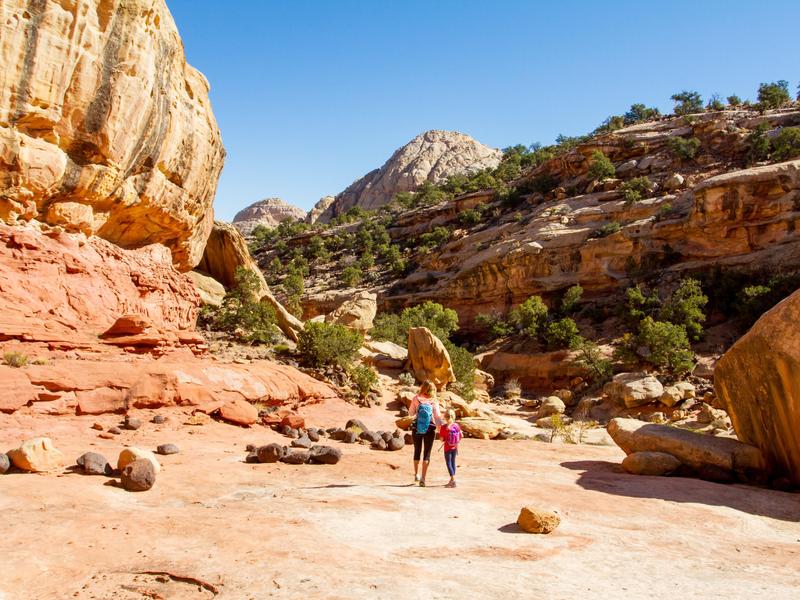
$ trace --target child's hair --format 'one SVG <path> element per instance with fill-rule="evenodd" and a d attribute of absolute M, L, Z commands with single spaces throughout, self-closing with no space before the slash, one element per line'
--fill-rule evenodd
<path fill-rule="evenodd" d="M 425 380 L 421 385 L 420 390 L 420 394 L 424 395 L 430 398 L 434 398 L 436 394 L 436 386 L 429 380 Z"/>
<path fill-rule="evenodd" d="M 456 419 L 456 414 L 455 412 L 452 408 L 447 410 L 446 416 L 447 422 L 448 424 L 452 424 L 454 423 Z"/>

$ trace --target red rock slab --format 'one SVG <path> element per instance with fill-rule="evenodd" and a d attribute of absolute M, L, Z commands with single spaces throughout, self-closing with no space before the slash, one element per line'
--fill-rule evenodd
<path fill-rule="evenodd" d="M 4 366 L 0 366 L 0 412 L 13 412 L 26 405 L 30 402 L 35 402 L 38 398 L 38 391 L 30 382 L 23 369 L 15 368 Z"/>
<path fill-rule="evenodd" d="M 250 426 L 258 421 L 258 409 L 247 401 L 240 397 L 235 397 L 231 393 L 219 410 L 220 417 L 224 420 L 231 423 L 244 426 Z"/>
<path fill-rule="evenodd" d="M 281 425 L 287 425 L 293 429 L 304 428 L 305 426 L 305 420 L 302 416 L 295 414 L 291 414 L 284 416 L 281 420 Z"/>
<path fill-rule="evenodd" d="M 82 415 L 94 415 L 108 413 L 122 413 L 127 410 L 126 393 L 121 390 L 103 387 L 97 389 L 85 391 L 77 391 L 76 396 L 78 405 L 77 408 L 77 414 Z"/>
<path fill-rule="evenodd" d="M 152 321 L 144 315 L 129 314 L 119 317 L 110 328 L 103 333 L 100 337 L 104 338 L 108 338 L 124 336 L 135 336 L 143 333 L 153 326 Z"/>

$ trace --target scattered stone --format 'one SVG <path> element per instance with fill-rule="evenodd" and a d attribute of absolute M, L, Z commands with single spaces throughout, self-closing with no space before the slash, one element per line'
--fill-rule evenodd
<path fill-rule="evenodd" d="M 104 427 L 101 423 L 97 422 L 96 422 L 92 425 L 92 429 L 100 431 L 103 431 Z"/>
<path fill-rule="evenodd" d="M 310 460 L 311 456 L 310 452 L 303 450 L 298 451 L 288 451 L 285 455 L 280 458 L 280 461 L 287 464 L 291 464 L 295 465 L 304 464 Z"/>
<path fill-rule="evenodd" d="M 50 438 L 44 437 L 40 437 L 27 440 L 18 448 L 8 452 L 8 457 L 11 463 L 16 467 L 22 470 L 32 472 L 45 472 L 57 469 L 63 465 L 64 459 L 63 455 L 53 444 Z"/>
<path fill-rule="evenodd" d="M 372 448 L 378 450 L 386 450 L 388 446 L 386 441 L 379 437 L 377 441 L 373 442 L 371 445 Z"/>
<path fill-rule="evenodd" d="M 257 450 L 257 446 L 256 445 L 251 443 L 246 445 L 246 451 L 249 452 L 253 452 Z"/>
<path fill-rule="evenodd" d="M 11 462 L 8 456 L 4 453 L 0 453 L 0 474 L 5 474 L 10 468 Z"/>
<path fill-rule="evenodd" d="M 135 430 L 139 429 L 142 425 L 141 420 L 135 417 L 126 416 L 126 417 L 123 423 L 123 428 L 129 430 Z"/>
<path fill-rule="evenodd" d="M 512 435 L 511 431 L 506 429 L 501 431 L 497 434 L 494 439 L 497 440 L 505 440 L 509 439 Z"/>
<path fill-rule="evenodd" d="M 560 398 L 556 396 L 550 396 L 543 401 L 537 414 L 538 419 L 549 417 L 555 414 L 562 414 L 565 412 L 566 408 L 564 401 Z"/>
<path fill-rule="evenodd" d="M 363 432 L 368 432 L 369 430 L 363 422 L 358 419 L 351 419 L 346 422 L 345 429 L 348 430 L 355 431 L 358 436 Z"/>
<path fill-rule="evenodd" d="M 130 462 L 121 470 L 120 475 L 122 485 L 126 490 L 135 492 L 142 491 L 146 491 L 152 488 L 155 483 L 157 472 L 152 462 L 145 458 L 139 458 Z"/>
<path fill-rule="evenodd" d="M 627 408 L 634 408 L 660 399 L 664 392 L 663 386 L 658 379 L 645 373 L 621 373 L 614 376 L 613 380 L 605 385 L 602 392 L 618 404 L 622 404 Z"/>
<path fill-rule="evenodd" d="M 666 415 L 662 412 L 654 412 L 649 416 L 648 421 L 652 423 L 658 423 L 658 424 L 667 422 Z"/>
<path fill-rule="evenodd" d="M 170 443 L 162 444 L 157 447 L 157 453 L 161 455 L 170 455 L 179 453 L 179 449 L 177 445 Z"/>
<path fill-rule="evenodd" d="M 682 393 L 682 399 L 686 400 L 692 398 L 696 397 L 696 389 L 694 385 L 690 383 L 685 381 L 675 383 L 674 387 Z"/>
<path fill-rule="evenodd" d="M 331 439 L 338 441 L 343 441 L 347 433 L 344 429 L 338 428 L 333 428 L 328 431 Z"/>
<path fill-rule="evenodd" d="M 629 473 L 638 475 L 659 476 L 667 475 L 674 472 L 681 466 L 681 462 L 676 458 L 670 454 L 659 452 L 652 452 L 645 451 L 631 453 L 623 460 L 622 467 Z"/>
<path fill-rule="evenodd" d="M 250 464 L 255 463 L 259 463 L 262 461 L 260 461 L 257 453 L 253 452 L 249 452 L 245 458 L 245 462 Z"/>
<path fill-rule="evenodd" d="M 116 437 L 112 434 L 107 432 L 103 432 L 99 434 L 98 437 L 104 439 L 113 439 Z"/>
<path fill-rule="evenodd" d="M 549 443 L 551 442 L 551 438 L 549 434 L 539 433 L 541 434 L 535 434 L 533 438 L 535 441 Z"/>
<path fill-rule="evenodd" d="M 384 431 L 383 431 L 378 432 L 378 433 L 384 441 L 388 443 L 391 438 L 392 440 L 392 437 L 396 437 L 398 436 L 394 436 L 392 432 Z"/>
<path fill-rule="evenodd" d="M 317 442 L 319 441 L 321 436 L 320 435 L 318 431 L 313 429 L 309 429 L 306 433 L 307 438 L 312 442 Z"/>
<path fill-rule="evenodd" d="M 143 459 L 150 460 L 153 464 L 156 475 L 160 470 L 161 466 L 153 452 L 135 447 L 125 447 L 120 453 L 117 464 L 118 471 L 122 472 L 127 465 L 136 460 Z"/>
<path fill-rule="evenodd" d="M 664 180 L 663 186 L 666 190 L 671 191 L 675 190 L 679 188 L 683 185 L 685 180 L 683 176 L 677 173 L 674 173 Z"/>
<path fill-rule="evenodd" d="M 297 429 L 305 427 L 305 422 L 303 417 L 295 414 L 284 416 L 281 422 L 281 425 L 287 426 L 291 429 Z"/>
<path fill-rule="evenodd" d="M 365 440 L 367 442 L 373 444 L 379 442 L 377 441 L 382 441 L 382 436 L 377 432 L 363 431 L 359 437 L 359 439 Z"/>
<path fill-rule="evenodd" d="M 530 533 L 543 534 L 548 534 L 560 525 L 560 517 L 555 513 L 530 507 L 523 507 L 520 512 L 517 523 L 523 530 Z"/>
<path fill-rule="evenodd" d="M 259 447 L 257 451 L 257 458 L 259 463 L 272 463 L 280 461 L 282 457 L 286 454 L 287 448 L 276 443 L 272 443 L 267 445 Z"/>
<path fill-rule="evenodd" d="M 109 476 L 113 474 L 113 469 L 104 456 L 95 452 L 87 452 L 80 456 L 76 461 L 77 465 L 81 468 L 82 472 L 87 475 L 100 475 Z"/>
<path fill-rule="evenodd" d="M 310 448 L 313 444 L 311 440 L 305 435 L 295 439 L 291 442 L 291 446 L 295 448 L 301 448 L 306 449 Z"/>
<path fill-rule="evenodd" d="M 724 410 L 712 408 L 710 405 L 703 402 L 701 404 L 699 413 L 696 420 L 700 423 L 707 424 L 713 423 L 716 421 L 725 421 L 728 417 L 727 413 Z"/>
<path fill-rule="evenodd" d="M 113 426 L 108 429 L 108 433 L 115 435 L 119 435 L 123 432 L 122 431 L 119 427 Z"/>
<path fill-rule="evenodd" d="M 397 451 L 402 449 L 405 445 L 404 439 L 399 437 L 391 437 L 387 443 L 387 450 L 392 451 Z"/>
<path fill-rule="evenodd" d="M 334 464 L 338 463 L 342 456 L 342 452 L 338 449 L 328 446 L 318 445 L 312 447 L 309 452 L 312 463 L 321 464 Z"/>
<path fill-rule="evenodd" d="M 659 402 L 663 405 L 667 407 L 673 407 L 679 402 L 683 400 L 683 393 L 675 386 L 669 386 L 664 389 L 664 393 L 662 395 L 659 399 Z"/>
<path fill-rule="evenodd" d="M 300 437 L 300 431 L 297 429 L 293 428 L 288 431 L 287 436 L 293 439 L 296 439 Z"/>
<path fill-rule="evenodd" d="M 545 429 L 554 429 L 556 428 L 553 421 L 555 414 L 550 416 L 538 419 L 535 421 L 535 425 L 540 428 Z M 569 417 L 564 416 L 560 416 L 560 421 L 562 425 L 569 425 L 573 420 Z"/>
<path fill-rule="evenodd" d="M 166 416 L 160 415 L 156 415 L 152 418 L 151 422 L 155 424 L 164 424 L 167 420 Z"/>

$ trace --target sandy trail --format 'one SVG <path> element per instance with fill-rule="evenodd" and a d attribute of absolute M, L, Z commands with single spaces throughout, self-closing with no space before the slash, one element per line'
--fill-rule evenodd
<path fill-rule="evenodd" d="M 516 598 L 797 598 L 800 581 L 800 495 L 685 479 L 638 477 L 624 474 L 617 466 L 623 455 L 618 448 L 520 442 L 465 440 L 460 458 L 459 489 L 445 489 L 446 473 L 440 452 L 435 454 L 428 489 L 410 486 L 411 448 L 394 453 L 373 451 L 364 446 L 333 443 L 346 453 L 336 466 L 251 465 L 243 463 L 245 444 L 287 440 L 266 428 L 241 429 L 215 422 L 201 427 L 182 426 L 181 412 L 172 410 L 167 425 L 147 424 L 114 440 L 100 440 L 90 426 L 95 420 L 111 426 L 117 417 L 40 417 L 0 415 L 0 448 L 10 448 L 31 435 L 49 435 L 70 460 L 89 450 L 103 452 L 113 463 L 124 443 L 153 449 L 158 443 L 175 442 L 182 454 L 162 457 L 163 470 L 151 492 L 133 494 L 108 484 L 108 478 L 70 474 L 0 476 L 0 509 L 5 517 L 0 549 L 5 567 L 0 583 L 0 598 L 168 598 L 173 599 L 295 597 L 328 598 L 438 598 L 491 597 Z M 310 425 L 340 425 L 354 415 L 376 429 L 391 425 L 392 415 L 381 409 L 366 410 L 335 404 L 308 409 Z M 563 524 L 549 536 L 521 534 L 513 523 L 523 504 L 558 510 Z"/>

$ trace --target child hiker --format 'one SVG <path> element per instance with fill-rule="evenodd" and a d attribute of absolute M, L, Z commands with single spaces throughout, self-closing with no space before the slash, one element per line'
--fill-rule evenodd
<path fill-rule="evenodd" d="M 446 423 L 441 426 L 440 431 L 440 436 L 443 441 L 445 462 L 451 479 L 445 487 L 454 488 L 457 486 L 455 478 L 456 470 L 456 459 L 458 452 L 458 446 L 463 436 L 459 425 L 455 422 L 456 416 L 453 409 L 449 409 L 446 414 Z"/>

